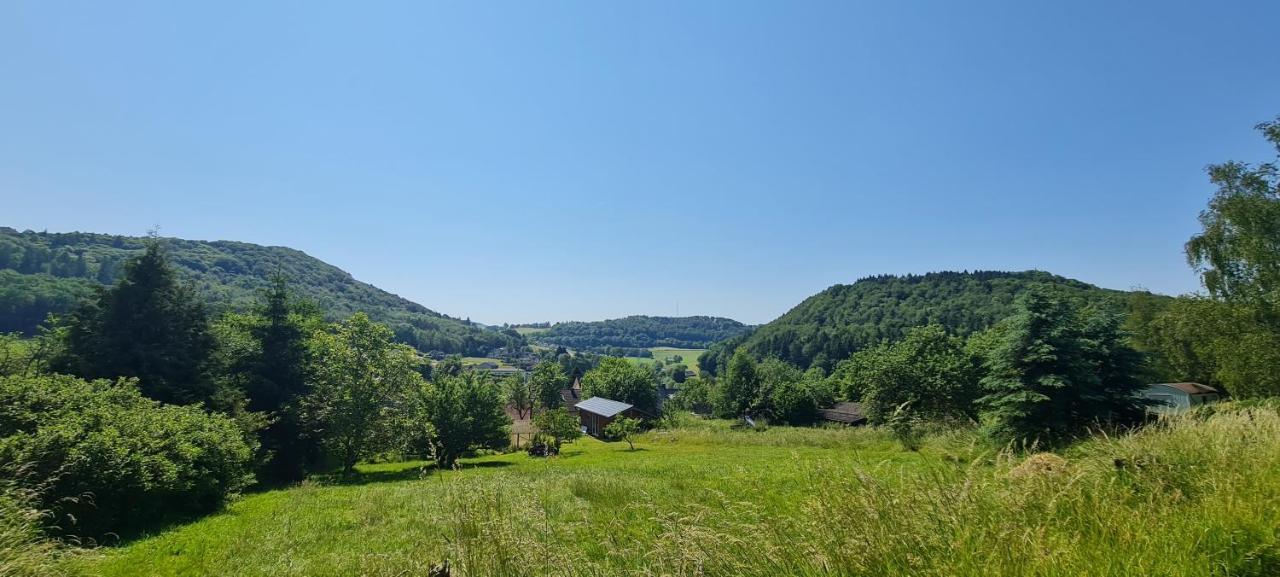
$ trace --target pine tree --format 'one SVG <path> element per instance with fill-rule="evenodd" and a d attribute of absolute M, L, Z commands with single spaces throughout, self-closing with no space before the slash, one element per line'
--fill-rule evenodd
<path fill-rule="evenodd" d="M 987 352 L 985 367 L 988 374 L 980 381 L 986 395 L 979 400 L 988 432 L 998 439 L 1036 442 L 1057 443 L 1096 425 L 1126 421 L 1140 415 L 1141 403 L 1134 396 L 1141 384 L 1136 376 L 1141 365 L 1141 356 L 1125 343 L 1118 316 L 1100 312 L 1083 314 L 1068 302 L 1041 290 L 1032 290 L 1020 299 L 1020 310 L 998 329 L 998 341 Z"/>
<path fill-rule="evenodd" d="M 317 456 L 313 443 L 308 442 L 299 404 L 299 399 L 310 391 L 307 382 L 307 337 L 320 324 L 320 318 L 311 307 L 293 298 L 283 275 L 277 274 L 272 279 L 272 285 L 255 311 L 258 318 L 250 333 L 257 346 L 242 368 L 249 410 L 265 412 L 273 416 L 273 422 L 259 433 L 262 447 L 270 455 L 262 470 L 264 480 L 282 482 L 297 481 L 305 476 L 308 466 Z"/>
<path fill-rule="evenodd" d="M 67 318 L 64 353 L 56 362 L 56 368 L 87 378 L 137 377 L 144 395 L 155 400 L 177 404 L 204 403 L 211 408 L 224 408 L 227 401 L 219 396 L 207 370 L 214 346 L 204 305 L 192 288 L 179 283 L 158 240 L 150 239 L 144 253 L 126 263 L 124 277 L 114 286 L 102 292 L 95 302 L 84 305 Z"/>

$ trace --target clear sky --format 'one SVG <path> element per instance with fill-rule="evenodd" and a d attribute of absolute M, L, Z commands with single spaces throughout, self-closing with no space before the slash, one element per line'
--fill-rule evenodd
<path fill-rule="evenodd" d="M 971 269 L 1041 269 L 1113 288 L 1145 287 L 1170 294 L 1199 289 L 1180 251 L 1211 191 L 1203 166 L 1228 159 L 1260 161 L 1274 156 L 1252 126 L 1280 114 L 1280 62 L 1276 39 L 1280 2 L 743 2 L 447 2 L 362 3 L 276 2 L 17 2 L 0 0 L 0 224 L 22 229 L 142 234 L 157 224 L 164 235 L 292 246 L 347 270 L 354 276 L 443 312 L 489 323 L 595 319 L 635 314 L 720 314 L 753 323 L 769 321 L 816 291 L 872 274 Z"/>

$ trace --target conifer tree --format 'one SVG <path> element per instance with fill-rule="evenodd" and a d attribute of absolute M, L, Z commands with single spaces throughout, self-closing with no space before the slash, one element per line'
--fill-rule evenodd
<path fill-rule="evenodd" d="M 126 262 L 123 278 L 112 287 L 101 292 L 97 299 L 73 312 L 67 319 L 64 353 L 54 362 L 57 369 L 91 379 L 102 378 L 136 377 L 144 396 L 164 402 L 177 404 L 204 403 L 211 408 L 227 408 L 228 400 L 219 395 L 207 370 L 214 343 L 204 305 L 191 287 L 179 283 L 158 238 L 147 240 L 145 253 Z"/>

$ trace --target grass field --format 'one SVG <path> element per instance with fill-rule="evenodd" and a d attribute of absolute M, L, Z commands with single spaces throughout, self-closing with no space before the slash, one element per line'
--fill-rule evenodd
<path fill-rule="evenodd" d="M 679 356 L 684 360 L 680 361 L 685 364 L 696 373 L 700 371 L 697 365 L 697 358 L 707 349 L 684 349 L 665 347 L 654 347 L 649 349 L 653 354 L 653 358 L 631 357 L 626 357 L 629 361 L 647 366 L 652 366 L 656 360 L 662 360 L 671 358 L 675 356 Z"/>
<path fill-rule="evenodd" d="M 223 512 L 136 542 L 68 556 L 65 566 L 72 574 L 114 576 L 270 576 L 424 575 L 434 565 L 448 561 L 453 575 L 1236 575 L 1280 575 L 1280 415 L 1273 409 L 1229 410 L 1210 418 L 1179 418 L 1128 437 L 1092 440 L 1062 453 L 1024 457 L 992 450 L 969 431 L 930 436 L 920 452 L 904 451 L 877 429 L 776 429 L 734 432 L 723 422 L 698 422 L 641 436 L 636 451 L 586 438 L 572 445 L 558 458 L 539 460 L 515 453 L 466 460 L 462 470 L 420 473 L 420 463 L 363 466 L 356 480 L 314 480 L 299 487 L 244 496 Z"/>
<path fill-rule="evenodd" d="M 551 328 L 533 327 L 516 327 L 515 329 L 518 334 L 525 336 L 536 334 L 549 331 Z"/>
<path fill-rule="evenodd" d="M 463 357 L 462 360 L 463 366 L 473 366 L 488 362 L 496 364 L 500 366 L 510 366 L 497 358 L 477 357 Z"/>

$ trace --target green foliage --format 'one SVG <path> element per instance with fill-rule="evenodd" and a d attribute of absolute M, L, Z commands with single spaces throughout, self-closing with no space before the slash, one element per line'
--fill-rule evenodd
<path fill-rule="evenodd" d="M 353 279 L 348 273 L 294 249 L 225 241 L 208 242 L 170 238 L 159 240 L 165 245 L 180 285 L 190 283 L 215 312 L 249 310 L 257 304 L 259 294 L 271 288 L 272 278 L 278 274 L 288 278 L 301 298 L 315 304 L 331 322 L 362 312 L 392 328 L 397 340 L 423 351 L 440 350 L 482 356 L 499 347 L 524 347 L 523 337 L 481 327 L 447 316 Z M 21 332 L 31 335 L 49 313 L 67 313 L 92 296 L 94 285 L 109 285 L 117 281 L 124 263 L 144 251 L 146 239 L 86 233 L 41 233 L 0 228 L 0 332 Z M 77 263 L 83 259 L 83 270 Z"/>
<path fill-rule="evenodd" d="M 581 384 L 583 398 L 602 397 L 631 404 L 642 413 L 657 416 L 657 386 L 651 371 L 643 367 L 635 365 L 623 359 L 614 357 L 603 358 L 597 367 L 589 371 L 583 376 Z"/>
<path fill-rule="evenodd" d="M 484 456 L 428 482 L 419 481 L 416 462 L 360 467 L 370 482 L 307 486 L 250 495 L 232 505 L 230 514 L 204 519 L 103 554 L 71 557 L 76 573 L 104 577 L 163 575 L 243 577 L 280 574 L 284 557 L 310 577 L 422 574 L 427 566 L 449 560 L 455 575 L 565 576 L 688 575 L 757 577 L 839 575 L 985 577 L 1272 576 L 1280 559 L 1280 440 L 1280 417 L 1274 408 L 1260 408 L 1172 418 L 1130 434 L 1094 438 L 1059 454 L 996 452 L 969 430 L 922 435 L 920 452 L 904 451 L 879 427 L 817 428 L 772 427 L 766 432 L 730 430 L 726 421 L 690 419 L 680 427 L 640 436 L 645 451 L 627 452 L 595 441 L 567 446 L 564 458 L 549 462 L 519 453 Z"/>
<path fill-rule="evenodd" d="M 318 311 L 292 295 L 283 277 L 278 277 L 250 314 L 228 314 L 215 323 L 214 332 L 219 344 L 216 364 L 219 377 L 247 395 L 247 410 L 267 414 L 271 423 L 258 432 L 264 455 L 264 463 L 257 476 L 265 482 L 290 482 L 302 480 L 311 465 L 317 460 L 318 452 L 309 435 L 302 413 L 301 398 L 309 393 L 308 372 L 310 368 L 309 338 L 323 327 Z"/>
<path fill-rule="evenodd" d="M 1238 162 L 1227 162 L 1208 167 L 1210 181 L 1219 188 L 1199 218 L 1204 229 L 1186 244 L 1187 260 L 1200 273 L 1205 286 L 1213 296 L 1230 302 L 1250 304 L 1280 324 L 1280 173 L 1275 161 L 1254 166 Z M 1280 117 L 1276 120 L 1260 124 L 1256 127 L 1275 148 L 1280 161 Z"/>
<path fill-rule="evenodd" d="M 1125 343 L 1118 315 L 1099 311 L 1078 309 L 1066 300 L 1036 289 L 1020 299 L 1020 312 L 1007 320 L 998 342 L 989 351 L 984 363 L 986 374 L 980 382 L 986 395 L 979 400 L 989 432 L 998 439 L 1057 443 L 1083 433 L 1087 427 L 1103 424 L 1132 422 L 1142 414 L 1142 405 L 1135 395 L 1143 384 L 1137 378 L 1141 357 Z"/>
<path fill-rule="evenodd" d="M 534 419 L 534 424 L 540 432 L 551 437 L 553 441 L 554 452 L 558 453 L 563 442 L 577 440 L 582 435 L 579 419 L 568 412 L 566 408 L 561 407 L 547 410 L 537 415 Z"/>
<path fill-rule="evenodd" d="M 719 381 L 713 397 L 713 404 L 716 415 L 723 418 L 736 418 L 747 414 L 756 403 L 759 396 L 760 380 L 757 374 L 757 362 L 745 349 L 739 349 L 730 359 L 723 378 Z"/>
<path fill-rule="evenodd" d="M 767 418 L 780 423 L 797 425 L 811 423 L 816 420 L 818 408 L 831 402 L 833 397 L 819 368 L 804 373 L 794 366 L 775 358 L 768 358 L 758 363 L 744 350 L 740 349 L 730 361 L 723 377 L 709 392 L 712 407 L 716 415 L 723 418 L 736 418 L 746 415 Z M 702 394 L 696 382 L 693 393 L 686 402 L 698 403 Z"/>
<path fill-rule="evenodd" d="M 53 521 L 63 533 L 89 537 L 124 531 L 173 516 L 210 511 L 253 480 L 249 470 L 254 449 L 233 420 L 220 414 L 208 414 L 196 407 L 165 405 L 142 397 L 135 381 L 87 381 L 65 375 L 0 377 L 0 462 L 14 466 L 6 471 L 27 487 L 42 487 L 40 507 L 54 512 Z"/>
<path fill-rule="evenodd" d="M 534 407 L 535 397 L 530 381 L 518 376 L 513 376 L 503 379 L 502 386 L 506 396 L 506 402 L 516 409 L 518 418 L 522 419 L 527 418 Z"/>
<path fill-rule="evenodd" d="M 554 361 L 546 360 L 536 364 L 531 373 L 530 381 L 538 406 L 547 409 L 559 407 L 563 401 L 559 392 L 569 386 L 569 379 L 560 363 Z"/>
<path fill-rule="evenodd" d="M 788 378 L 775 382 L 769 389 L 769 405 L 766 410 L 772 422 L 793 425 L 812 424 L 817 418 L 817 411 L 819 407 L 819 400 L 815 390 L 816 386 L 821 383 L 821 379 L 808 379 L 797 370 L 786 374 Z"/>
<path fill-rule="evenodd" d="M 22 274 L 13 270 L 0 268 L 0 332 L 17 332 L 32 336 L 51 313 L 61 314 L 71 311 L 80 304 L 93 298 L 98 284 L 89 279 L 63 279 L 44 274 Z"/>
<path fill-rule="evenodd" d="M 144 396 L 164 402 L 178 404 L 203 403 L 212 408 L 228 409 L 234 402 L 219 393 L 209 372 L 210 359 L 215 345 L 204 305 L 191 288 L 179 282 L 166 254 L 157 241 L 150 241 L 144 254 L 126 261 L 123 276 L 115 286 L 102 292 L 95 302 L 86 303 L 64 319 L 66 326 L 62 354 L 52 362 L 55 369 L 90 379 L 103 378 L 134 377 L 138 379 Z"/>
<path fill-rule="evenodd" d="M 528 338 L 538 343 L 568 347 L 579 350 L 610 354 L 626 351 L 609 351 L 610 348 L 632 349 L 638 351 L 654 347 L 669 347 L 699 349 L 704 348 L 713 343 L 739 335 L 748 330 L 747 326 L 731 319 L 703 316 L 671 317 L 630 316 L 624 318 L 593 322 L 568 322 L 555 324 L 547 330 L 532 334 Z"/>
<path fill-rule="evenodd" d="M 973 404 L 978 395 L 979 362 L 966 352 L 963 340 L 949 335 L 940 325 L 931 325 L 909 330 L 903 339 L 893 344 L 886 343 L 858 352 L 838 365 L 835 378 L 847 398 L 861 399 L 871 422 L 878 424 L 888 423 L 891 416 L 898 415 L 898 420 L 951 420 L 977 417 Z"/>
<path fill-rule="evenodd" d="M 605 427 L 604 434 L 609 438 L 627 442 L 630 450 L 634 450 L 634 446 L 633 437 L 640 432 L 641 422 L 637 419 L 619 415 Z"/>
<path fill-rule="evenodd" d="M 850 285 L 837 285 L 809 298 L 779 318 L 758 328 L 752 334 L 713 345 L 698 361 L 702 370 L 716 375 L 723 367 L 741 345 L 758 360 L 772 356 L 803 368 L 817 366 L 831 372 L 836 362 L 848 358 L 852 353 L 884 342 L 900 340 L 913 327 L 936 324 L 961 337 L 986 329 L 1014 312 L 1016 298 L 1034 286 L 1047 286 L 1064 297 L 1090 303 L 1121 299 L 1125 294 L 1039 271 L 1011 272 L 978 271 L 974 272 L 941 272 L 922 275 L 868 277 Z"/>
<path fill-rule="evenodd" d="M 316 430 L 324 447 L 340 461 L 344 472 L 350 473 L 358 461 L 397 446 L 404 432 L 398 429 L 409 394 L 421 388 L 423 380 L 417 370 L 420 360 L 409 346 L 394 343 L 389 328 L 372 322 L 364 313 L 358 313 L 329 332 L 317 333 L 314 338 L 315 379 L 313 390 L 303 401 L 310 426 Z"/>
<path fill-rule="evenodd" d="M 433 383 L 425 383 L 420 389 L 420 405 L 425 425 L 430 427 L 431 449 L 438 467 L 442 469 L 453 468 L 460 457 L 479 449 L 501 450 L 509 445 L 510 421 L 503 409 L 503 402 L 498 387 L 487 374 L 467 371 L 460 375 L 439 378 Z"/>
<path fill-rule="evenodd" d="M 51 339 L 46 338 L 24 339 L 20 333 L 0 333 L 0 376 L 19 375 L 29 375 L 43 372 L 50 352 L 49 348 L 53 343 Z"/>
<path fill-rule="evenodd" d="M 1280 334 L 1272 330 L 1252 305 L 1231 303 L 1205 298 L 1183 297 L 1178 299 L 1153 321 L 1152 344 L 1175 380 L 1200 382 L 1214 386 L 1236 398 L 1260 398 L 1280 395 Z"/>
<path fill-rule="evenodd" d="M 687 411 L 708 414 L 712 411 L 713 386 L 711 381 L 700 377 L 691 377 L 680 383 L 678 392 L 671 398 L 664 403 L 663 408 L 664 416 L 681 411 Z"/>
<path fill-rule="evenodd" d="M 1154 317 L 1149 347 L 1156 353 L 1160 370 L 1175 380 L 1195 380 L 1220 387 L 1230 394 L 1244 399 L 1280 395 L 1280 292 L 1280 179 L 1275 162 L 1253 166 L 1239 161 L 1209 166 L 1210 181 L 1219 188 L 1199 217 L 1204 229 L 1186 244 L 1187 259 L 1200 275 L 1212 298 L 1181 298 Z M 1280 153 L 1280 119 L 1257 127 Z"/>

